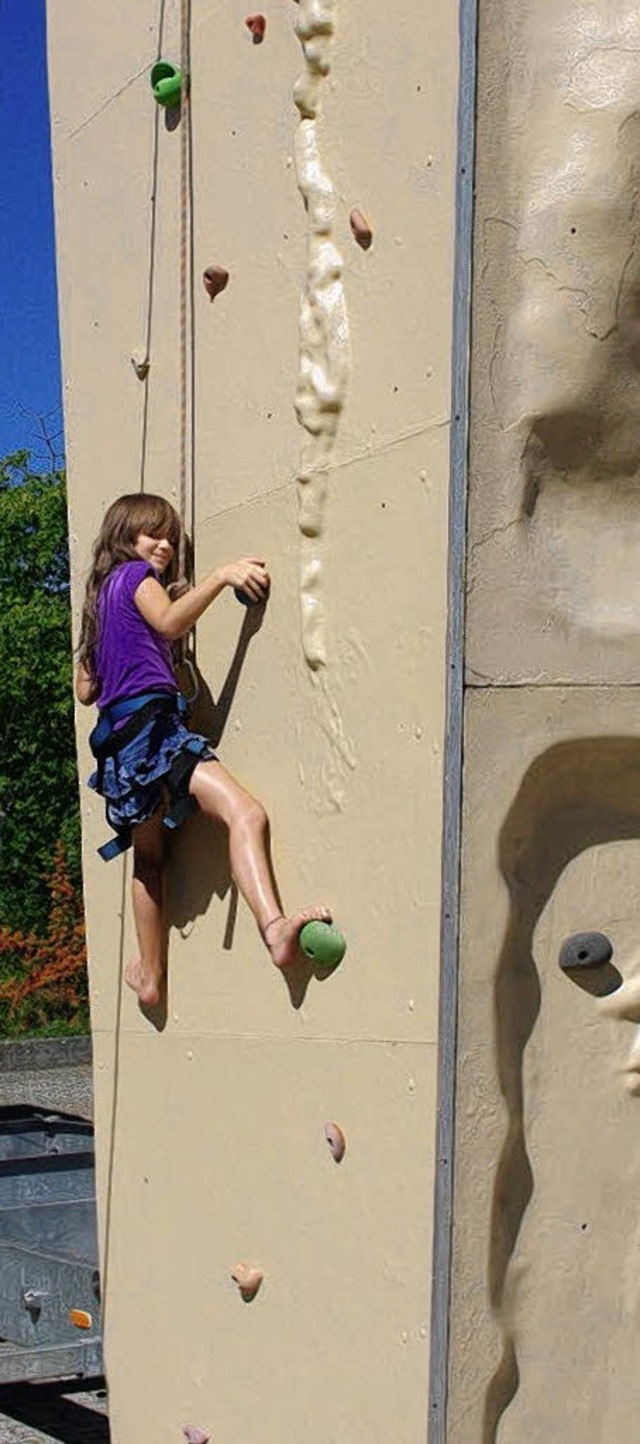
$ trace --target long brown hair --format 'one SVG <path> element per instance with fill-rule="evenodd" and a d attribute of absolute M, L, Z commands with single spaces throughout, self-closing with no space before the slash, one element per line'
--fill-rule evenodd
<path fill-rule="evenodd" d="M 113 569 L 124 561 L 138 558 L 135 545 L 141 534 L 166 538 L 174 548 L 174 556 L 162 579 L 164 586 L 170 586 L 178 580 L 178 564 L 179 546 L 182 529 L 180 518 L 169 502 L 161 496 L 144 493 L 135 493 L 119 497 L 107 509 L 93 549 L 93 559 L 87 580 L 78 647 L 78 659 L 93 682 L 97 682 L 95 655 L 98 632 L 97 601 L 100 589 Z"/>

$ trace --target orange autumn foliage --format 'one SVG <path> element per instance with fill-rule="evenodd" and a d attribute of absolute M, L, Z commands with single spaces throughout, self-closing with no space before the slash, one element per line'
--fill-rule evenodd
<path fill-rule="evenodd" d="M 86 940 L 82 898 L 70 879 L 63 842 L 58 842 L 49 881 L 50 907 L 45 935 L 25 934 L 0 926 L 0 969 L 3 962 L 13 967 L 12 974 L 0 980 L 0 1003 L 8 1006 L 10 1015 L 22 1013 L 26 1024 L 65 1019 L 75 1025 L 87 1016 Z"/>

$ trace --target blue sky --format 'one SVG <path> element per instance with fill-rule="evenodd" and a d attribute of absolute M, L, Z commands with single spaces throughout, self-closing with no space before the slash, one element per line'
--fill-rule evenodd
<path fill-rule="evenodd" d="M 32 413 L 47 414 L 49 427 L 56 432 L 61 426 L 61 395 L 46 56 L 45 0 L 0 0 L 0 49 L 3 74 L 0 89 L 0 423 L 0 456 L 31 445 L 35 461 L 44 465 L 47 454 Z"/>

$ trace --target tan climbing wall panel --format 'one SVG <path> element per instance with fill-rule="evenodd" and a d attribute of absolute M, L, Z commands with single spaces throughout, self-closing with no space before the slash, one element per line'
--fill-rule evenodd
<path fill-rule="evenodd" d="M 118 1192 L 112 1216 L 114 1236 L 127 1233 L 130 1253 L 118 1252 L 113 1264 L 110 1367 L 116 1379 L 130 1373 L 130 1339 L 135 1338 L 139 1377 L 154 1378 L 158 1357 L 173 1361 L 171 1387 L 188 1418 L 213 1420 L 219 1437 L 313 1437 L 321 1410 L 323 1436 L 365 1441 L 400 1428 L 404 1437 L 418 1439 L 424 1427 L 425 1343 L 428 1326 L 429 1262 L 422 1223 L 406 1185 L 406 1158 L 415 1153 L 413 1177 L 424 1198 L 430 1193 L 431 1140 L 419 1141 L 422 1117 L 434 1107 L 431 1060 L 420 1047 L 224 1039 L 215 1043 L 201 1035 L 166 1039 L 146 1055 L 147 1085 L 134 1115 L 125 1119 L 118 1138 L 117 1175 L 127 1178 L 127 1193 Z M 168 1439 L 166 1388 L 115 1390 L 112 1415 L 116 1438 L 144 1430 Z M 265 1276 L 253 1303 L 243 1303 L 229 1273 L 238 1262 L 259 1263 Z M 139 1040 L 128 1036 L 122 1052 L 121 1089 L 135 1089 L 139 1071 Z M 335 1165 L 324 1137 L 324 1121 L 338 1117 L 348 1139 L 342 1164 Z M 188 1130 L 191 1154 L 175 1169 L 175 1150 L 166 1146 Z M 131 1271 L 131 1258 L 149 1254 L 158 1262 L 144 1279 Z M 171 1219 L 171 1247 L 167 1247 L 167 1219 Z M 372 1372 L 372 1356 L 385 1363 Z"/>
<path fill-rule="evenodd" d="M 635 217 L 638 188 L 638 112 L 640 17 L 633 0 L 610 5 L 603 0 L 482 0 L 480 11 L 472 393 L 469 579 L 468 675 L 472 682 L 636 680 L 640 590 L 636 560 L 640 523 L 637 482 L 640 459 L 637 347 L 639 253 Z M 519 622 L 505 635 L 504 616 Z"/>
<path fill-rule="evenodd" d="M 134 943 L 122 863 L 100 865 L 93 850 L 106 837 L 101 807 L 85 792 L 83 803 L 103 1253 L 107 1262 L 106 1343 L 114 1444 L 132 1444 L 143 1433 L 170 1444 L 187 1420 L 206 1424 L 218 1444 L 233 1440 L 423 1440 L 426 1433 L 437 1043 L 451 323 L 458 39 L 456 6 L 391 16 L 383 5 L 280 1 L 268 14 L 264 44 L 253 46 L 241 10 L 197 0 L 192 6 L 195 508 L 198 576 L 223 558 L 254 550 L 267 557 L 274 584 L 262 628 L 250 637 L 233 597 L 223 597 L 199 625 L 200 725 L 219 734 L 222 759 L 269 807 L 278 873 L 288 905 L 327 899 L 348 936 L 348 957 L 333 978 L 285 980 L 272 969 L 242 903 L 235 916 L 223 838 L 200 818 L 180 838 L 169 870 L 172 932 L 168 1024 L 156 1033 L 116 981 Z M 171 131 L 153 104 L 148 79 L 163 15 L 162 53 L 177 59 L 178 4 L 136 6 L 135 27 L 92 1 L 76 16 L 50 6 L 49 37 L 58 245 L 76 609 L 93 536 L 107 502 L 139 484 L 144 440 L 144 486 L 177 498 L 179 454 L 179 129 Z M 325 15 L 320 45 L 332 68 L 317 86 L 322 110 L 310 129 L 292 102 L 298 78 L 309 103 L 305 27 Z M 241 1261 L 264 1269 L 264 1283 L 253 1303 L 243 1304 L 229 1273 Z M 305 642 L 309 656 L 320 638 L 327 666 L 311 671 L 302 646 L 300 611 L 320 601 Z M 211 263 L 229 269 L 229 285 L 211 305 L 200 276 Z M 356 245 L 348 219 L 353 206 L 365 211 L 375 238 L 367 253 Z M 347 1132 L 347 1156 L 335 1165 L 322 1130 L 333 1119 Z M 129 359 L 146 346 L 152 258 L 149 379 L 137 379 Z M 89 769 L 85 714 L 79 717 L 80 768 Z M 298 476 L 309 509 L 299 518 Z"/>
<path fill-rule="evenodd" d="M 594 1444 L 621 1436 L 639 1405 L 634 1341 L 637 1319 L 637 1107 L 637 1058 L 631 1056 L 638 1026 L 603 1012 L 608 1002 L 583 989 L 557 966 L 561 943 L 576 932 L 601 931 L 610 938 L 619 981 L 638 974 L 636 873 L 640 852 L 640 741 L 635 690 L 621 690 L 613 712 L 610 689 L 591 688 L 586 722 L 582 689 L 528 688 L 477 694 L 468 704 L 464 822 L 461 978 L 450 1412 L 450 1441 L 562 1438 L 568 1444 Z"/>

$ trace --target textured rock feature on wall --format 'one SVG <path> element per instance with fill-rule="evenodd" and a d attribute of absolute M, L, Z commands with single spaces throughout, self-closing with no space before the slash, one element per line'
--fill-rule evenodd
<path fill-rule="evenodd" d="M 640 177 L 640 14 L 632 0 L 611 5 L 591 0 L 488 0 L 480 6 L 480 67 L 472 393 L 475 422 L 471 453 L 468 668 L 470 680 L 634 680 L 639 676 L 640 574 L 636 562 L 640 541 L 640 231 L 637 224 Z M 503 616 L 519 623 L 505 640 Z M 521 645 L 521 627 L 529 629 L 526 646 Z"/>
<path fill-rule="evenodd" d="M 640 862 L 640 734 L 634 693 L 621 692 L 613 721 L 609 689 L 589 688 L 589 730 L 583 731 L 583 689 L 492 689 L 472 698 L 468 706 L 462 946 L 457 1188 L 452 1325 L 450 1439 L 454 1444 L 562 1440 L 564 1444 L 594 1444 L 621 1437 L 640 1404 L 640 1389 L 634 1357 L 640 1300 L 636 1198 L 640 1177 L 634 1140 L 638 1125 L 638 995 L 640 964 L 635 874 Z M 611 959 L 589 970 L 566 972 L 557 965 L 568 937 L 596 932 L 610 942 Z M 498 866 L 486 844 L 487 835 L 497 838 Z"/>
<path fill-rule="evenodd" d="M 294 86 L 294 98 L 301 118 L 295 138 L 296 173 L 307 216 L 308 229 L 306 274 L 302 293 L 300 319 L 300 363 L 295 412 L 308 437 L 298 475 L 300 512 L 299 525 L 302 536 L 301 581 L 302 640 L 305 658 L 314 670 L 326 662 L 324 578 L 321 558 L 329 468 L 340 414 L 344 405 L 349 366 L 349 331 L 342 273 L 343 260 L 332 237 L 337 201 L 334 186 L 322 162 L 319 117 L 321 91 L 331 68 L 330 58 L 335 26 L 335 0 L 300 0 L 294 26 L 304 52 L 305 68 Z"/>

